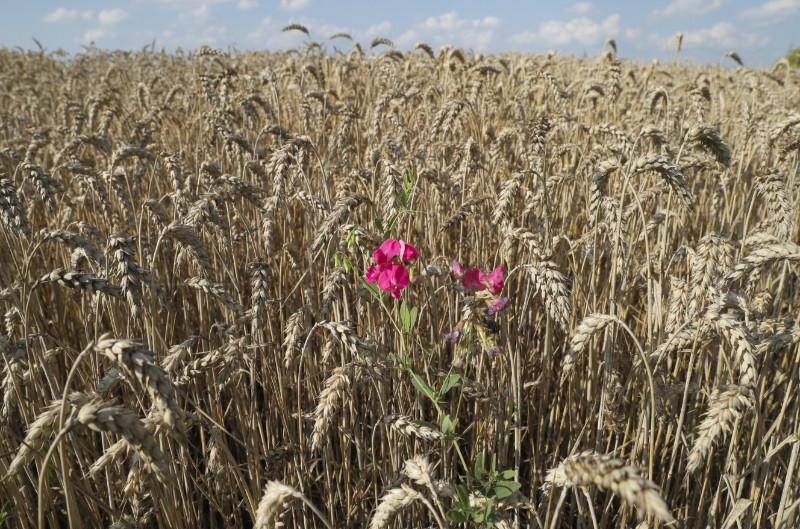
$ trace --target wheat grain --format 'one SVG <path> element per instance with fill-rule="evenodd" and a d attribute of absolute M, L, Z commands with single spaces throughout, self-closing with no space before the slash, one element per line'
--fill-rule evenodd
<path fill-rule="evenodd" d="M 136 449 L 138 454 L 144 462 L 147 468 L 158 474 L 162 471 L 165 463 L 164 456 L 153 436 L 144 426 L 135 414 L 126 408 L 107 402 L 93 402 L 82 405 L 76 416 L 77 421 L 91 429 L 100 432 L 110 432 L 121 436 Z"/>
<path fill-rule="evenodd" d="M 751 390 L 744 386 L 730 385 L 717 391 L 710 397 L 706 417 L 699 425 L 698 432 L 688 459 L 687 472 L 694 473 L 703 465 L 709 453 L 717 438 L 722 434 L 729 432 L 736 420 L 742 417 L 745 412 L 753 407 L 753 399 Z"/>
<path fill-rule="evenodd" d="M 315 412 L 315 420 L 312 434 L 311 447 L 313 451 L 317 451 L 324 447 L 329 427 L 335 413 L 343 406 L 345 396 L 349 390 L 350 384 L 350 378 L 353 374 L 353 367 L 351 363 L 334 369 L 332 374 L 325 382 L 323 389 L 319 394 L 318 403 Z"/>
<path fill-rule="evenodd" d="M 442 439 L 442 434 L 437 430 L 415 421 L 409 417 L 401 414 L 391 414 L 383 417 L 381 420 L 390 426 L 390 428 L 404 436 L 417 438 L 429 441 L 436 441 Z"/>
<path fill-rule="evenodd" d="M 95 350 L 104 354 L 124 367 L 129 374 L 136 377 L 147 390 L 156 407 L 164 414 L 164 423 L 171 427 L 181 428 L 183 412 L 175 400 L 172 385 L 162 368 L 155 363 L 153 352 L 134 340 L 102 337 L 94 346 Z"/>
<path fill-rule="evenodd" d="M 544 490 L 548 490 L 552 487 L 585 487 L 593 485 L 617 494 L 623 501 L 637 508 L 641 515 L 650 515 L 662 522 L 671 522 L 673 518 L 656 485 L 652 482 L 641 477 L 637 469 L 622 462 L 608 455 L 601 455 L 588 451 L 564 459 L 556 468 L 548 470 L 545 480 Z"/>

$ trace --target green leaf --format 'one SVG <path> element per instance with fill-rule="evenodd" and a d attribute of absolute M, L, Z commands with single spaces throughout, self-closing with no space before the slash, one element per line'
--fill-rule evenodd
<path fill-rule="evenodd" d="M 404 211 L 399 211 L 393 215 L 390 220 L 388 227 L 384 233 L 384 238 L 390 235 L 394 230 L 399 220 L 400 215 Z"/>
<path fill-rule="evenodd" d="M 427 382 L 418 375 L 412 371 L 410 372 L 412 385 L 419 391 L 429 398 L 432 402 L 437 402 L 436 396 L 434 391 L 427 383 Z"/>
<path fill-rule="evenodd" d="M 416 321 L 418 310 L 416 307 L 409 310 L 408 306 L 405 301 L 403 301 L 400 310 L 401 329 L 404 333 L 408 334 L 413 328 Z"/>
<path fill-rule="evenodd" d="M 381 292 L 378 287 L 377 284 L 373 283 L 374 284 L 368 284 L 364 283 L 365 288 L 369 290 L 375 297 L 380 298 L 381 296 Z"/>
<path fill-rule="evenodd" d="M 383 223 L 381 218 L 375 218 L 374 220 L 374 224 L 376 228 L 376 229 L 383 239 L 385 236 L 386 232 L 385 232 Z"/>
<path fill-rule="evenodd" d="M 458 501 L 458 505 L 459 505 L 465 508 L 469 508 L 469 496 L 467 491 L 465 487 L 457 484 L 455 487 Z"/>
<path fill-rule="evenodd" d="M 469 520 L 468 516 L 459 510 L 454 509 L 449 511 L 447 515 L 450 520 L 454 523 L 459 524 L 463 523 L 467 523 Z"/>
<path fill-rule="evenodd" d="M 461 379 L 461 375 L 456 373 L 448 374 L 443 383 L 440 390 L 440 396 L 446 395 Z"/>
<path fill-rule="evenodd" d="M 475 469 L 474 473 L 477 480 L 482 481 L 486 474 L 485 463 L 485 455 L 482 450 L 476 457 L 475 464 Z"/>
<path fill-rule="evenodd" d="M 441 430 L 443 435 L 447 437 L 451 437 L 455 431 L 455 424 L 449 415 L 446 413 L 442 419 L 442 423 Z"/>
<path fill-rule="evenodd" d="M 403 181 L 403 194 L 405 198 L 403 205 L 406 209 L 410 204 L 411 195 L 412 195 L 416 179 L 415 172 L 413 168 L 409 168 L 404 174 Z"/>
<path fill-rule="evenodd" d="M 500 481 L 493 487 L 494 495 L 497 499 L 503 499 L 508 497 L 521 488 L 521 483 L 514 481 Z"/>
<path fill-rule="evenodd" d="M 409 194 L 408 193 L 405 188 L 404 188 L 400 190 L 400 194 L 399 201 L 401 205 L 403 208 L 407 208 L 409 204 L 410 198 Z"/>
<path fill-rule="evenodd" d="M 515 472 L 512 468 L 512 470 L 507 470 L 500 473 L 500 475 L 501 479 L 506 480 L 512 480 L 515 476 Z"/>

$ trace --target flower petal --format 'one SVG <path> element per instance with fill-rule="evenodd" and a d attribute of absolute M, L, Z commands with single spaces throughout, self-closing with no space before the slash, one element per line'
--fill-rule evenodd
<path fill-rule="evenodd" d="M 394 264 L 391 272 L 392 278 L 392 284 L 401 289 L 405 288 L 409 285 L 410 279 L 409 273 L 407 269 L 403 266 L 398 264 Z"/>
<path fill-rule="evenodd" d="M 507 305 L 509 301 L 509 297 L 498 297 L 490 302 L 487 309 L 485 311 L 485 315 L 489 316 L 502 311 Z"/>
<path fill-rule="evenodd" d="M 377 281 L 379 276 L 379 272 L 378 268 L 374 266 L 370 266 L 366 273 L 366 280 L 367 284 L 372 284 Z"/>
<path fill-rule="evenodd" d="M 486 283 L 490 292 L 494 295 L 498 295 L 504 286 L 504 276 L 505 278 L 504 270 L 502 266 L 497 266 L 490 274 L 486 275 L 482 278 Z"/>
<path fill-rule="evenodd" d="M 451 263 L 453 272 L 453 274 L 457 279 L 461 279 L 464 275 L 464 270 L 462 266 L 457 260 L 453 259 Z"/>
<path fill-rule="evenodd" d="M 392 260 L 395 257 L 400 254 L 400 248 L 401 246 L 399 241 L 392 239 L 388 239 L 381 244 L 381 246 L 374 252 L 373 256 L 377 264 L 382 264 Z"/>
<path fill-rule="evenodd" d="M 400 245 L 400 249 L 401 261 L 405 262 L 412 261 L 416 261 L 419 255 L 419 250 L 415 247 L 409 244 L 402 240 L 398 241 Z"/>
<path fill-rule="evenodd" d="M 485 275 L 479 268 L 473 268 L 466 271 L 464 275 L 462 283 L 466 288 L 474 290 L 476 292 L 482 291 L 486 288 L 482 281 Z"/>

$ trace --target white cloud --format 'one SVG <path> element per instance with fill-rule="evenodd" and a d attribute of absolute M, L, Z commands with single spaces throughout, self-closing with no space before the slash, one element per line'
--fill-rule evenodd
<path fill-rule="evenodd" d="M 107 25 L 112 25 L 123 21 L 129 18 L 129 14 L 125 11 L 121 9 L 118 8 L 110 10 L 101 10 L 98 16 L 98 20 L 100 24 Z"/>
<path fill-rule="evenodd" d="M 567 12 L 572 13 L 579 15 L 586 15 L 590 13 L 594 9 L 594 5 L 590 2 L 580 2 L 570 6 L 567 10 Z"/>
<path fill-rule="evenodd" d="M 384 21 L 371 26 L 362 32 L 360 31 L 350 32 L 354 38 L 372 39 L 378 37 L 386 35 L 392 28 L 392 23 L 389 21 Z"/>
<path fill-rule="evenodd" d="M 201 25 L 190 26 L 182 25 L 177 25 L 169 29 L 165 29 L 151 38 L 155 38 L 163 45 L 180 47 L 186 49 L 196 48 L 205 45 L 223 49 L 227 46 L 233 44 L 236 40 L 231 35 L 227 26 L 216 24 Z"/>
<path fill-rule="evenodd" d="M 397 38 L 396 43 L 401 46 L 413 46 L 416 42 L 421 41 L 437 45 L 450 44 L 454 46 L 481 51 L 487 49 L 494 39 L 495 32 L 501 24 L 501 19 L 491 16 L 475 19 L 460 18 L 456 12 L 452 11 L 441 15 L 428 17 L 421 23 L 415 25 Z"/>
<path fill-rule="evenodd" d="M 206 45 L 219 47 L 222 45 L 230 44 L 233 39 L 229 36 L 228 27 L 224 26 L 211 25 L 202 29 L 190 37 L 189 43 L 197 46 Z"/>
<path fill-rule="evenodd" d="M 237 8 L 240 10 L 248 10 L 253 9 L 258 7 L 258 2 L 254 0 L 239 0 L 237 4 Z"/>
<path fill-rule="evenodd" d="M 75 9 L 67 9 L 63 7 L 59 7 L 54 11 L 44 17 L 43 21 L 47 23 L 66 22 L 70 22 L 80 18 L 85 20 L 91 18 L 93 14 L 91 10 L 80 12 Z"/>
<path fill-rule="evenodd" d="M 111 38 L 116 37 L 116 33 L 112 30 L 114 25 L 128 19 L 129 15 L 126 11 L 118 8 L 110 10 L 102 10 L 98 13 L 97 18 L 99 25 L 86 31 L 76 41 L 82 44 L 87 44 L 94 43 Z"/>
<path fill-rule="evenodd" d="M 311 0 L 281 0 L 281 9 L 288 11 L 296 11 L 301 10 L 307 7 L 311 4 Z"/>
<path fill-rule="evenodd" d="M 774 21 L 778 21 L 786 17 L 794 14 L 800 12 L 800 0 L 771 0 L 759 6 L 745 10 L 740 14 L 740 18 L 747 18 L 770 19 Z"/>
<path fill-rule="evenodd" d="M 87 44 L 94 43 L 107 38 L 115 35 L 107 28 L 103 27 L 96 27 L 90 29 L 85 32 L 79 40 L 80 43 Z"/>
<path fill-rule="evenodd" d="M 210 3 L 201 3 L 200 5 L 194 4 L 194 9 L 189 9 L 184 11 L 179 14 L 179 21 L 183 23 L 192 23 L 196 25 L 200 24 L 201 25 L 205 23 L 209 20 L 211 12 Z"/>
<path fill-rule="evenodd" d="M 624 29 L 623 34 L 627 39 L 632 40 L 636 39 L 638 37 L 640 33 L 640 29 L 638 28 L 628 28 Z"/>
<path fill-rule="evenodd" d="M 764 46 L 769 42 L 769 37 L 756 33 L 744 33 L 734 27 L 732 23 L 724 21 L 709 27 L 684 32 L 683 43 L 683 49 L 691 53 L 691 48 L 704 49 L 712 49 L 720 51 L 731 50 L 737 51 Z M 667 37 L 656 36 L 657 42 L 668 48 L 674 47 L 675 39 L 674 35 Z"/>
<path fill-rule="evenodd" d="M 525 32 L 513 35 L 510 40 L 517 45 L 527 45 L 538 44 L 562 46 L 574 43 L 585 44 L 593 44 L 601 42 L 606 38 L 613 37 L 620 33 L 619 14 L 613 14 L 598 22 L 584 16 L 572 19 L 568 21 L 552 20 L 543 22 L 535 32 Z"/>
<path fill-rule="evenodd" d="M 724 0 L 673 0 L 662 9 L 657 9 L 652 12 L 651 16 L 689 16 L 705 14 L 718 8 L 724 3 Z"/>

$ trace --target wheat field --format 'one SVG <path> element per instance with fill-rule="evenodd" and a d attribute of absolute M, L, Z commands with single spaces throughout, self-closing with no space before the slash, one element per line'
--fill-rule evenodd
<path fill-rule="evenodd" d="M 0 50 L 0 310 L 3 316 L 0 428 L 0 526 L 18 528 L 400 528 L 791 528 L 800 525 L 798 359 L 798 222 L 800 122 L 800 73 L 783 61 L 770 68 L 749 69 L 733 51 L 712 66 L 622 60 L 612 40 L 600 57 L 507 54 L 482 56 L 451 47 L 398 52 L 386 38 L 363 47 L 342 36 L 286 52 L 161 51 L 107 52 L 90 47 L 78 55 Z M 420 250 L 407 264 L 411 277 L 391 295 L 364 280 L 379 247 L 389 237 Z M 492 289 L 484 279 L 470 286 L 453 264 L 502 271 L 505 279 Z"/>

